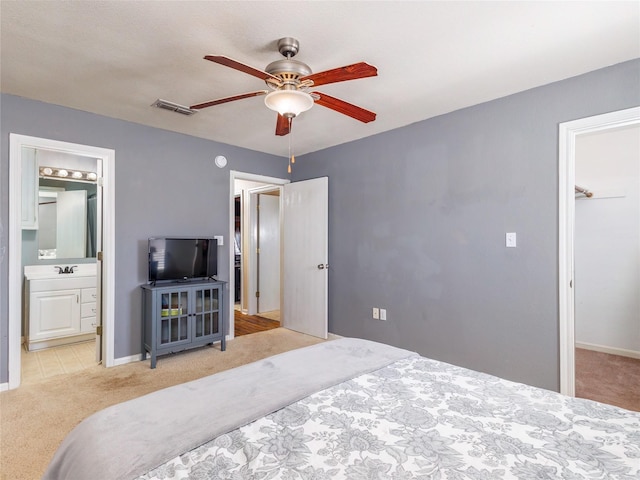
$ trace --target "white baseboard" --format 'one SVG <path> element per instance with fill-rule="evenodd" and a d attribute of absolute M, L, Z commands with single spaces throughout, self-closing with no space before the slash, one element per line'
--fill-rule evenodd
<path fill-rule="evenodd" d="M 150 359 L 151 355 L 145 351 L 143 359 L 143 354 L 131 355 L 132 356 L 122 357 L 114 360 L 114 366 L 117 366 L 126 364 L 140 361 Z M 226 340 L 232 340 L 233 337 L 226 336 Z"/>
<path fill-rule="evenodd" d="M 1 383 L 0 386 L 0 392 L 4 391 L 8 391 L 9 389 L 9 384 L 7 383 Z"/>
<path fill-rule="evenodd" d="M 137 355 L 126 356 L 128 357 L 122 357 L 115 359 L 114 360 L 114 365 L 112 366 L 118 366 L 130 363 L 141 361 L 143 355 L 139 354 L 135 354 Z"/>
<path fill-rule="evenodd" d="M 640 351 L 631 350 L 605 346 L 594 344 L 578 342 L 575 342 L 575 347 L 599 352 L 604 353 L 628 357 L 636 359 L 640 359 Z"/>

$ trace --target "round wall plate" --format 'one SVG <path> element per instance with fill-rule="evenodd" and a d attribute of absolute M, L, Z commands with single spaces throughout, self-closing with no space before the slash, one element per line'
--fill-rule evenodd
<path fill-rule="evenodd" d="M 227 161 L 226 157 L 225 157 L 221 155 L 215 157 L 214 161 L 217 167 L 222 168 L 226 166 L 227 165 Z"/>

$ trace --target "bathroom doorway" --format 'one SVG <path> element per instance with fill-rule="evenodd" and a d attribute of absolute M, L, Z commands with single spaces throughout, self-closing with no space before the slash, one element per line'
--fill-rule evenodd
<path fill-rule="evenodd" d="M 9 334 L 8 342 L 9 368 L 8 389 L 16 388 L 21 384 L 25 312 L 23 296 L 25 258 L 36 270 L 48 275 L 59 266 L 63 268 L 77 266 L 73 273 L 93 267 L 95 272 L 95 302 L 87 301 L 85 318 L 89 316 L 90 308 L 95 308 L 95 333 L 89 337 L 98 335 L 93 352 L 101 357 L 103 366 L 114 366 L 113 340 L 114 304 L 114 209 L 114 168 L 115 154 L 114 150 L 15 134 L 10 134 L 9 244 Z M 37 237 L 32 231 L 40 228 L 37 219 L 39 198 L 51 198 L 51 193 L 67 188 L 60 185 L 48 185 L 44 196 L 39 195 L 41 177 L 50 177 L 50 181 L 68 178 L 95 184 L 102 197 L 101 220 L 95 219 L 95 230 L 78 242 L 85 251 L 85 256 L 81 258 L 74 246 L 73 257 L 59 258 L 60 252 L 64 252 L 68 245 L 60 243 L 53 248 L 39 248 Z M 55 162 L 72 160 L 80 163 L 71 163 L 67 166 Z M 95 170 L 88 168 L 88 161 L 95 162 Z M 64 226 L 60 241 L 69 230 Z M 46 159 L 39 163 L 37 155 Z M 30 223 L 30 215 L 37 220 Z M 49 346 L 54 347 L 57 342 L 53 341 Z M 23 232 L 31 230 L 31 234 Z"/>

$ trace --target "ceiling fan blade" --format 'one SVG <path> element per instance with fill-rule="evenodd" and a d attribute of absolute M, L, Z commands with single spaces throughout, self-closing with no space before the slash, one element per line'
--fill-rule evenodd
<path fill-rule="evenodd" d="M 206 55 L 204 59 L 232 68 L 264 80 L 271 79 L 278 81 L 280 80 L 278 78 L 268 73 L 250 66 L 237 61 L 225 56 L 219 55 Z"/>
<path fill-rule="evenodd" d="M 333 83 L 369 77 L 373 76 L 377 76 L 377 68 L 364 62 L 360 62 L 355 64 L 337 68 L 309 75 L 300 79 L 300 81 L 309 80 L 314 81 L 313 86 L 318 86 Z"/>
<path fill-rule="evenodd" d="M 376 119 L 376 113 L 369 111 L 365 109 L 328 95 L 318 92 L 312 92 L 312 94 L 318 97 L 315 101 L 315 103 L 351 117 L 364 123 L 368 123 Z"/>
<path fill-rule="evenodd" d="M 266 90 L 262 90 L 258 91 L 238 95 L 227 97 L 190 106 L 189 108 L 197 110 L 200 109 L 225 103 L 246 98 L 248 98 L 267 94 L 269 92 Z"/>
<path fill-rule="evenodd" d="M 276 128 L 276 135 L 280 136 L 284 136 L 290 133 L 291 125 L 290 120 L 282 115 L 278 114 Z"/>

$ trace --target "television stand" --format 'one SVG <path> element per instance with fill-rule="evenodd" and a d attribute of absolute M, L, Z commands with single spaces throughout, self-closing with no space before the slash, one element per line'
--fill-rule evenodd
<path fill-rule="evenodd" d="M 201 281 L 146 284 L 141 286 L 143 294 L 142 305 L 142 359 L 145 360 L 147 351 L 151 356 L 151 368 L 155 368 L 158 356 L 177 352 L 214 343 L 220 341 L 221 351 L 225 351 L 226 345 L 224 322 L 224 291 L 226 282 L 221 281 L 201 280 Z"/>

